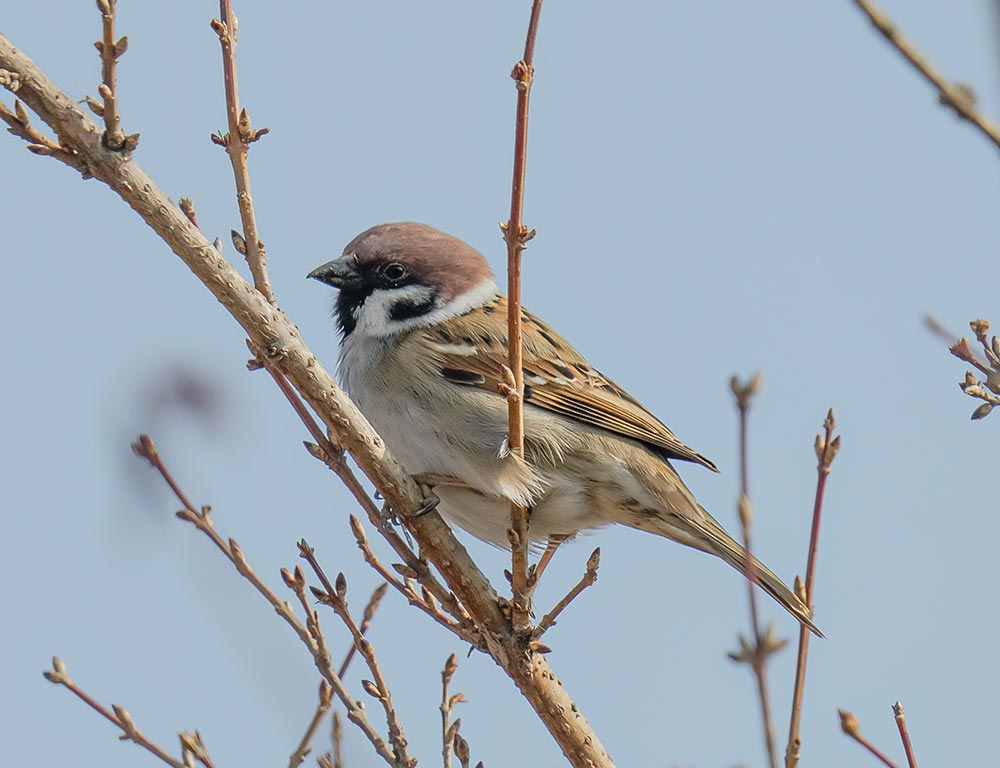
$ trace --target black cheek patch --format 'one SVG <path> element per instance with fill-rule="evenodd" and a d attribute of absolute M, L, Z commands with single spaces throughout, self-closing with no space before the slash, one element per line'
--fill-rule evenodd
<path fill-rule="evenodd" d="M 389 311 L 389 318 L 395 321 L 401 321 L 422 316 L 429 313 L 437 307 L 437 292 L 435 291 L 426 298 L 422 299 L 402 299 L 393 304 Z"/>
<path fill-rule="evenodd" d="M 473 386 L 479 386 L 485 384 L 485 378 L 483 375 L 459 369 L 443 367 L 441 371 L 442 376 L 448 381 L 458 384 Z"/>

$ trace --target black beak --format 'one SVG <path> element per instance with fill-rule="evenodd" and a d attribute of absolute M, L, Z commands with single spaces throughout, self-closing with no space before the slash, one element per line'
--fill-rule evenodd
<path fill-rule="evenodd" d="M 326 263 L 310 272 L 306 277 L 314 279 L 336 288 L 344 288 L 359 284 L 363 278 L 347 257 L 342 257 Z"/>

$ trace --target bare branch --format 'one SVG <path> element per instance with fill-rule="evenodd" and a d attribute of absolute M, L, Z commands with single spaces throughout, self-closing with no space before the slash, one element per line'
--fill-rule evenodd
<path fill-rule="evenodd" d="M 940 104 L 953 110 L 960 118 L 969 122 L 997 147 L 1000 148 L 1000 125 L 982 115 L 978 110 L 974 91 L 968 85 L 948 80 L 898 29 L 888 16 L 870 0 L 854 0 L 855 4 L 862 10 L 874 26 L 885 38 L 937 91 Z"/>
<path fill-rule="evenodd" d="M 97 0 L 97 6 L 102 16 L 102 39 L 94 43 L 102 62 L 102 82 L 99 87 L 105 130 L 103 136 L 104 146 L 109 150 L 128 155 L 138 146 L 139 134 L 126 135 L 120 125 L 120 116 L 118 112 L 118 96 L 116 76 L 116 68 L 117 62 L 127 49 L 129 39 L 125 36 L 115 41 L 115 20 L 117 0 Z"/>
<path fill-rule="evenodd" d="M 513 389 L 508 383 L 508 444 L 515 461 L 524 458 L 524 430 L 522 402 L 524 391 L 522 362 L 521 293 L 521 256 L 526 244 L 535 234 L 534 230 L 529 232 L 522 221 L 526 161 L 529 99 L 533 76 L 533 54 L 542 0 L 533 0 L 523 58 L 514 66 L 511 76 L 515 81 L 517 92 L 513 174 L 511 192 L 510 216 L 506 224 L 501 224 L 507 246 L 508 304 L 508 367 L 513 379 Z M 528 510 L 517 504 L 511 504 L 512 525 L 508 534 L 512 552 L 512 622 L 516 632 L 527 632 L 531 626 L 527 555 L 528 541 Z"/>
<path fill-rule="evenodd" d="M 324 589 L 313 588 L 312 592 L 319 601 L 331 607 L 351 632 L 355 645 L 359 650 L 374 678 L 374 683 L 363 686 L 369 694 L 378 699 L 383 706 L 389 731 L 389 737 L 395 756 L 395 764 L 410 767 L 416 765 L 416 760 L 409 757 L 407 741 L 393 704 L 391 693 L 376 658 L 373 645 L 367 639 L 349 611 L 346 600 L 346 579 L 342 573 L 338 574 L 335 585 L 328 580 L 323 569 L 315 557 L 314 549 L 304 539 L 299 542 L 300 556 L 307 561 Z"/>
<path fill-rule="evenodd" d="M 75 169 L 87 178 L 86 169 L 79 157 L 70 149 L 63 147 L 37 130 L 30 123 L 28 115 L 23 103 L 16 98 L 13 112 L 0 102 L 0 118 L 8 127 L 8 132 L 28 142 L 28 148 L 33 154 L 52 157 Z M 14 85 L 20 85 L 15 80 Z M 9 84 L 12 90 L 17 90 Z"/>
<path fill-rule="evenodd" d="M 887 768 L 897 768 L 896 765 L 861 734 L 859 723 L 855 715 L 845 710 L 838 710 L 841 724 L 841 728 L 843 732 L 858 743 L 877 759 L 883 763 Z"/>
<path fill-rule="evenodd" d="M 216 531 L 207 506 L 197 511 L 167 469 L 153 441 L 147 435 L 142 435 L 133 446 L 133 450 L 148 461 L 161 475 L 184 507 L 176 516 L 191 523 L 211 540 L 214 545 L 227 557 L 237 570 L 271 605 L 279 616 L 289 624 L 309 651 L 320 674 L 331 686 L 347 710 L 348 718 L 358 726 L 375 748 L 376 752 L 392 766 L 400 766 L 388 745 L 371 724 L 363 707 L 354 700 L 333 668 L 325 641 L 318 629 L 318 620 L 307 604 L 305 604 L 309 625 L 302 625 L 289 602 L 280 599 L 252 569 L 234 538 L 226 540 Z M 297 589 L 283 573 L 289 588 Z M 299 581 L 305 582 L 296 574 Z"/>
<path fill-rule="evenodd" d="M 774 640 L 770 626 L 765 634 L 761 632 L 756 596 L 757 578 L 753 565 L 752 544 L 751 538 L 753 510 L 749 495 L 749 467 L 748 420 L 753 398 L 760 389 L 762 381 L 761 374 L 757 372 L 743 384 L 734 375 L 730 383 L 739 413 L 740 495 L 738 504 L 744 550 L 744 572 L 747 580 L 748 600 L 752 634 L 752 641 L 748 642 L 739 637 L 741 650 L 730 654 L 731 659 L 749 664 L 756 681 L 768 758 L 771 768 L 777 768 L 775 740 L 766 677 L 766 664 L 769 656 L 784 646 L 784 642 Z"/>
<path fill-rule="evenodd" d="M 441 713 L 442 725 L 442 750 L 443 768 L 452 768 L 452 747 L 457 730 L 459 721 L 451 723 L 451 716 L 454 706 L 465 701 L 464 696 L 460 693 L 451 695 L 449 691 L 450 683 L 452 677 L 457 668 L 457 657 L 453 652 L 448 658 L 442 671 L 442 699 L 439 709 Z"/>
<path fill-rule="evenodd" d="M 271 305 L 275 303 L 266 268 L 264 243 L 260 240 L 253 203 L 247 159 L 249 146 L 269 132 L 267 128 L 253 130 L 248 112 L 240 107 L 237 81 L 236 50 L 238 21 L 231 7 L 231 0 L 220 0 L 220 19 L 212 19 L 211 26 L 219 37 L 223 58 L 224 82 L 227 113 L 228 132 L 224 136 L 213 135 L 213 141 L 225 147 L 231 161 L 237 192 L 237 198 L 243 230 L 242 238 L 245 243 L 245 250 L 241 252 L 245 257 L 257 289 Z"/>
<path fill-rule="evenodd" d="M 365 609 L 363 615 L 363 619 L 359 627 L 361 635 L 364 635 L 370 627 L 372 620 L 388 588 L 388 583 L 382 583 L 373 592 Z M 357 643 L 352 643 L 341 664 L 338 670 L 338 676 L 342 678 L 346 675 L 347 670 L 357 650 Z"/>
<path fill-rule="evenodd" d="M 266 357 L 279 368 L 322 421 L 338 444 L 346 449 L 391 505 L 420 545 L 421 556 L 433 563 L 479 628 L 491 656 L 511 678 L 574 766 L 609 766 L 613 764 L 597 736 L 543 656 L 524 654 L 523 639 L 514 635 L 500 607 L 497 593 L 436 510 L 415 518 L 412 513 L 425 505 L 419 488 L 387 450 L 384 443 L 305 344 L 293 322 L 244 281 L 233 267 L 220 257 L 217 249 L 134 161 L 125 162 L 120 155 L 103 151 L 100 132 L 91 119 L 28 58 L 0 34 L 0 69 L 20 79 L 20 98 L 56 132 L 62 142 L 74 147 L 94 174 L 130 205 L 226 308 Z M 351 489 L 356 496 L 364 490 Z"/>
<path fill-rule="evenodd" d="M 827 477 L 840 446 L 840 436 L 834 438 L 835 418 L 831 407 L 824 422 L 824 434 L 817 435 L 815 446 L 817 457 L 817 481 L 807 562 L 806 579 L 804 583 L 796 576 L 796 592 L 810 611 L 813 607 L 815 570 L 821 517 Z M 800 626 L 796 671 L 790 721 L 788 742 L 786 746 L 785 761 L 786 768 L 794 768 L 798 763 L 801 745 L 800 730 L 810 633 L 804 626 Z"/>
<path fill-rule="evenodd" d="M 894 715 L 903 745 L 909 768 L 917 768 L 917 765 L 905 720 L 904 709 L 902 703 L 898 701 L 892 706 Z"/>
<path fill-rule="evenodd" d="M 539 637 L 549 628 L 555 624 L 558 617 L 567 606 L 581 593 L 588 587 L 594 584 L 597 580 L 601 549 L 596 547 L 588 559 L 585 572 L 579 581 L 542 619 L 533 633 L 534 637 Z"/>
<path fill-rule="evenodd" d="M 188 768 L 185 763 L 177 759 L 150 740 L 138 729 L 129 713 L 122 707 L 112 704 L 109 710 L 76 685 L 68 675 L 65 665 L 58 657 L 53 657 L 53 669 L 43 673 L 44 677 L 50 682 L 64 687 L 122 731 L 121 740 L 130 741 L 147 750 L 162 762 L 175 768 Z"/>
<path fill-rule="evenodd" d="M 289 768 L 296 768 L 303 763 L 310 751 L 309 746 L 325 715 L 330 708 L 332 699 L 330 687 L 325 680 L 321 680 L 319 690 L 319 700 L 314 714 L 298 746 L 289 759 Z M 339 676 L 343 677 L 342 671 Z"/>

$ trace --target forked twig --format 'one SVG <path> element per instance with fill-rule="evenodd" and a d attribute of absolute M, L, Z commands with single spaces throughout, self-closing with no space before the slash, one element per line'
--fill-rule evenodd
<path fill-rule="evenodd" d="M 874 26 L 885 38 L 938 92 L 939 103 L 953 110 L 959 117 L 969 122 L 997 147 L 1000 148 L 1000 125 L 982 115 L 977 108 L 975 94 L 969 86 L 949 80 L 902 34 L 888 16 L 870 0 L 854 0 L 855 4 L 863 11 Z"/>
<path fill-rule="evenodd" d="M 886 755 L 879 750 L 861 734 L 859 723 L 855 715 L 845 710 L 838 710 L 842 732 L 847 735 L 858 743 L 877 759 L 881 761 L 887 768 L 898 768 Z"/>
<path fill-rule="evenodd" d="M 588 587 L 594 584 L 597 580 L 601 551 L 599 547 L 592 552 L 587 561 L 585 573 L 577 583 L 540 621 L 533 633 L 534 638 L 540 637 L 547 629 L 554 625 L 558 617 L 567 606 L 581 593 Z"/>
<path fill-rule="evenodd" d="M 909 768 L 917 768 L 917 765 L 905 720 L 904 709 L 902 703 L 898 701 L 892 706 L 894 715 L 900 735 Z"/>
<path fill-rule="evenodd" d="M 52 669 L 44 672 L 44 677 L 51 683 L 63 686 L 78 698 L 122 731 L 121 739 L 132 742 L 146 750 L 163 762 L 175 768 L 190 768 L 182 761 L 177 759 L 150 740 L 138 729 L 129 713 L 121 706 L 112 704 L 109 710 L 76 685 L 68 675 L 65 665 L 57 656 L 52 659 Z"/>
<path fill-rule="evenodd" d="M 142 434 L 132 446 L 134 451 L 149 462 L 159 473 L 183 506 L 176 516 L 191 523 L 211 541 L 230 561 L 239 573 L 263 596 L 276 612 L 293 630 L 310 653 L 319 672 L 330 685 L 347 710 L 348 718 L 356 724 L 373 746 L 377 754 L 395 768 L 408 768 L 408 764 L 398 761 L 393 751 L 368 720 L 366 711 L 352 696 L 334 670 L 324 638 L 318 630 L 318 621 L 306 605 L 309 625 L 303 625 L 289 602 L 280 599 L 250 566 L 237 542 L 232 538 L 226 540 L 216 531 L 207 506 L 197 511 L 166 467 L 152 439 Z M 282 572 L 287 584 L 289 578 Z"/>
<path fill-rule="evenodd" d="M 840 436 L 834 438 L 835 418 L 831 407 L 824 422 L 824 434 L 816 436 L 815 447 L 817 459 L 817 479 L 805 583 L 796 576 L 796 592 L 810 611 L 813 607 L 815 570 L 821 517 L 827 477 L 840 446 Z M 810 633 L 806 627 L 800 626 L 799 641 L 788 740 L 785 756 L 785 768 L 794 768 L 798 763 L 801 745 L 800 730 Z"/>
<path fill-rule="evenodd" d="M 365 635 L 370 627 L 373 618 L 388 588 L 388 583 L 383 583 L 375 588 L 364 610 L 361 624 L 359 628 L 361 635 Z M 338 676 L 343 679 L 357 650 L 357 643 L 352 643 L 345 656 L 338 670 Z"/>
<path fill-rule="evenodd" d="M 510 216 L 506 224 L 501 224 L 507 246 L 508 306 L 508 368 L 515 384 L 508 392 L 508 443 L 515 460 L 524 460 L 524 428 L 522 403 L 524 388 L 522 363 L 521 290 L 521 257 L 526 244 L 534 235 L 523 223 L 523 211 L 527 142 L 529 97 L 534 73 L 533 56 L 542 0 L 533 0 L 523 58 L 515 64 L 511 74 L 517 89 L 513 174 L 512 178 Z M 512 622 L 516 631 L 524 632 L 530 629 L 530 591 L 528 581 L 528 509 L 513 502 L 511 506 L 512 525 L 508 534 L 512 552 Z"/>
<path fill-rule="evenodd" d="M 303 539 L 298 544 L 301 558 L 305 559 L 322 585 L 322 589 L 312 587 L 312 593 L 320 602 L 332 608 L 351 633 L 355 644 L 365 661 L 375 681 L 364 680 L 362 684 L 368 694 L 374 697 L 382 704 L 389 732 L 389 737 L 395 756 L 395 764 L 409 767 L 417 763 L 408 755 L 408 744 L 392 700 L 392 696 L 377 660 L 371 642 L 366 638 L 348 609 L 346 600 L 347 582 L 343 573 L 338 573 L 335 583 L 331 583 L 315 556 L 315 550 Z"/>
<path fill-rule="evenodd" d="M 296 749 L 292 754 L 289 760 L 289 768 L 297 768 L 305 759 L 311 750 L 309 746 L 326 713 L 330 709 L 332 698 L 331 690 L 326 680 L 321 680 L 319 690 L 319 700 L 314 714 Z M 344 677 L 342 672 L 339 677 Z"/>
<path fill-rule="evenodd" d="M 90 177 L 82 160 L 76 153 L 43 134 L 31 125 L 27 110 L 24 105 L 19 99 L 15 99 L 13 112 L 0 102 L 0 118 L 8 127 L 8 132 L 28 142 L 28 150 L 37 155 L 52 157 L 77 170 L 86 177 Z M 16 92 L 18 85 L 17 80 L 0 83 Z M 0 76 L 0 81 L 5 80 Z"/>
<path fill-rule="evenodd" d="M 233 233 L 234 246 L 245 257 L 252 275 L 256 289 L 273 305 L 274 299 L 267 272 L 265 260 L 265 247 L 259 236 L 252 196 L 247 160 L 249 145 L 257 141 L 270 131 L 266 128 L 254 130 L 248 112 L 240 107 L 238 92 L 236 58 L 235 52 L 238 33 L 238 21 L 231 7 L 231 0 L 220 0 L 220 19 L 212 19 L 211 26 L 218 36 L 222 50 L 228 131 L 224 135 L 212 134 L 213 142 L 225 148 L 231 160 L 237 192 L 237 198 L 242 226 L 242 234 Z"/>

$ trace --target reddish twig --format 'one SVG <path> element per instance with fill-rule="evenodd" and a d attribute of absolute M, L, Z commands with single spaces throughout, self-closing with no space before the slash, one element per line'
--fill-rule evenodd
<path fill-rule="evenodd" d="M 508 395 L 508 446 L 516 462 L 524 459 L 524 446 L 522 397 L 524 390 L 522 362 L 521 293 L 521 256 L 526 244 L 535 235 L 522 223 L 526 161 L 529 99 L 534 70 L 532 62 L 542 0 L 533 0 L 523 58 L 515 64 L 511 74 L 517 89 L 513 175 L 511 190 L 510 216 L 506 224 L 501 224 L 507 246 L 508 306 L 508 367 L 515 385 Z M 527 569 L 528 525 L 528 510 L 521 505 L 511 504 L 512 524 L 509 534 L 512 552 L 512 620 L 515 630 L 522 632 L 530 630 L 530 594 Z"/>
<path fill-rule="evenodd" d="M 182 761 L 177 759 L 150 740 L 138 729 L 129 713 L 122 707 L 112 704 L 109 710 L 76 685 L 68 675 L 65 665 L 58 657 L 53 657 L 53 669 L 43 673 L 44 677 L 51 683 L 63 686 L 83 702 L 122 731 L 122 740 L 130 741 L 143 748 L 173 768 L 190 768 Z M 212 768 L 209 764 L 205 768 Z"/>
<path fill-rule="evenodd" d="M 845 710 L 838 710 L 841 724 L 841 728 L 843 732 L 858 743 L 877 759 L 881 761 L 887 768 L 898 768 L 886 755 L 879 750 L 861 734 L 859 724 L 856 716 Z"/>
<path fill-rule="evenodd" d="M 805 585 L 796 577 L 796 592 L 803 591 L 799 596 L 810 611 L 813 609 L 815 568 L 823 503 L 827 478 L 833 461 L 840 447 L 840 436 L 834 438 L 835 418 L 831 407 L 824 422 L 824 434 L 816 436 L 815 447 L 817 458 L 817 481 L 807 562 Z M 794 768 L 798 763 L 801 745 L 800 730 L 810 633 L 804 626 L 800 626 L 798 650 L 788 740 L 785 757 L 786 768 Z"/>
<path fill-rule="evenodd" d="M 761 375 L 758 371 L 747 382 L 741 383 L 735 375 L 730 382 L 737 406 L 739 415 L 740 492 L 738 507 L 744 548 L 744 571 L 747 581 L 748 599 L 752 636 L 752 641 L 748 642 L 740 638 L 741 650 L 729 656 L 735 660 L 748 663 L 754 675 L 760 705 L 769 765 L 773 768 L 777 768 L 774 733 L 766 677 L 767 658 L 785 644 L 774 639 L 770 629 L 765 634 L 761 630 L 756 596 L 757 578 L 753 568 L 752 539 L 751 535 L 753 511 L 749 496 L 749 465 L 748 420 L 753 397 L 759 391 L 762 381 Z"/>
<path fill-rule="evenodd" d="M 265 260 L 265 247 L 259 236 L 252 196 L 247 160 L 249 145 L 257 141 L 270 131 L 266 128 L 254 130 L 248 112 L 240 107 L 238 93 L 236 58 L 235 52 L 238 33 L 238 21 L 231 7 L 231 0 L 220 0 L 220 19 L 212 19 L 211 26 L 219 38 L 222 50 L 228 131 L 225 135 L 213 134 L 212 141 L 225 148 L 231 160 L 237 192 L 237 198 L 243 231 L 239 238 L 234 237 L 237 249 L 244 255 L 253 277 L 255 287 L 271 305 L 275 303 L 267 272 Z"/>
<path fill-rule="evenodd" d="M 893 706 L 893 711 L 904 749 L 909 768 L 917 768 L 917 765 L 905 720 L 904 709 L 902 703 L 898 701 Z"/>
<path fill-rule="evenodd" d="M 937 91 L 940 104 L 953 110 L 960 117 L 973 125 L 998 148 L 1000 148 L 1000 125 L 982 115 L 978 110 L 974 91 L 967 85 L 949 80 L 898 30 L 889 17 L 870 0 L 854 0 L 855 4 L 865 13 L 869 20 L 882 35 Z"/>

